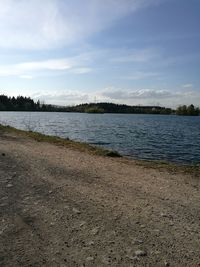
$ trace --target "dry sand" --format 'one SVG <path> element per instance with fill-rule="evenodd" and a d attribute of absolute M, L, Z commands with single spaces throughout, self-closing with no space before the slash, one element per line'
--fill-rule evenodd
<path fill-rule="evenodd" d="M 83 266 L 170 266 L 179 267 L 200 266 L 200 194 L 199 190 L 200 178 L 198 174 L 188 174 L 161 169 L 152 168 L 139 165 L 135 161 L 122 158 L 110 158 L 92 155 L 52 144 L 38 142 L 15 134 L 0 132 L 0 266 L 13 267 L 36 266 L 60 266 L 64 267 Z"/>

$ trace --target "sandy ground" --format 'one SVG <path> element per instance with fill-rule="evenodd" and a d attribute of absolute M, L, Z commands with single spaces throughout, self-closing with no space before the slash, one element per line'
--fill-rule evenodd
<path fill-rule="evenodd" d="M 200 194 L 199 190 L 200 178 L 192 174 L 183 174 L 139 166 L 133 161 L 121 158 L 117 159 L 90 155 L 85 153 L 46 143 L 40 143 L 30 139 L 10 134 L 0 133 L 0 266 L 12 267 L 35 266 L 59 266 L 66 267 L 77 266 L 81 267 L 86 266 L 180 266 L 200 266 Z"/>

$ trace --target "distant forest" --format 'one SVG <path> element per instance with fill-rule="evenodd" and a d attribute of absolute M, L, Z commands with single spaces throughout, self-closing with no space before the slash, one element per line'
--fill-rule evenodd
<path fill-rule="evenodd" d="M 166 114 L 189 115 L 200 115 L 200 109 L 191 104 L 192 105 L 186 106 L 187 105 L 180 106 L 175 110 L 168 108 L 157 106 L 131 106 L 122 104 L 106 103 L 96 103 L 82 104 L 74 106 L 67 106 L 63 107 L 54 105 L 45 104 L 40 102 L 39 100 L 35 102 L 34 100 L 29 97 L 17 96 L 19 97 L 9 97 L 5 95 L 0 95 L 0 111 L 40 111 L 40 112 L 44 111 L 53 112 L 69 112 L 92 113 L 113 113 L 136 114 Z"/>

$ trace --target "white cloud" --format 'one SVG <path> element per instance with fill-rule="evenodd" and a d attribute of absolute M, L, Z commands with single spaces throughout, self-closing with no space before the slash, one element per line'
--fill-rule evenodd
<path fill-rule="evenodd" d="M 182 85 L 183 88 L 192 88 L 193 86 L 193 84 L 189 84 L 191 83 Z"/>
<path fill-rule="evenodd" d="M 200 100 L 200 92 L 196 91 L 188 91 L 183 93 L 182 91 L 178 90 L 167 90 L 159 89 L 161 90 L 149 89 L 130 90 L 122 89 L 118 89 L 114 88 L 110 87 L 112 88 L 108 88 L 101 92 L 101 97 L 103 96 L 104 97 L 110 102 L 124 103 L 132 105 L 136 105 L 140 104 L 145 105 L 162 105 L 168 107 L 176 107 L 179 105 L 185 104 L 188 105 L 192 103 L 197 106 L 199 106 Z"/>
<path fill-rule="evenodd" d="M 20 75 L 19 78 L 26 79 L 33 79 L 33 76 L 29 75 Z"/>
<path fill-rule="evenodd" d="M 121 63 L 132 63 L 130 62 L 137 63 L 144 63 L 156 58 L 158 58 L 158 50 L 153 49 L 149 48 L 144 48 L 146 49 L 138 49 L 130 51 L 122 51 L 121 49 L 120 53 L 122 56 L 111 59 L 112 62 Z"/>
<path fill-rule="evenodd" d="M 172 107 L 174 108 L 180 105 L 184 104 L 188 105 L 192 103 L 196 106 L 199 106 L 200 100 L 200 92 L 196 91 L 190 91 L 183 93 L 180 91 L 161 90 L 145 89 L 135 90 L 121 89 L 117 89 L 112 87 L 108 87 L 101 91 L 91 92 L 84 92 L 78 91 L 66 90 L 60 93 L 59 91 L 51 93 L 44 92 L 37 93 L 30 96 L 35 99 L 39 99 L 44 101 L 49 104 L 68 105 L 72 105 L 76 104 L 94 102 L 94 101 L 101 102 L 109 102 L 125 104 L 134 105 L 159 105 L 167 107 Z"/>
<path fill-rule="evenodd" d="M 52 59 L 41 61 L 25 62 L 16 64 L 8 65 L 0 65 L 0 76 L 18 76 L 21 78 L 32 78 L 32 73 L 37 74 L 39 71 L 40 75 L 42 71 L 70 71 L 74 73 L 75 74 L 81 74 L 88 73 L 92 71 L 92 69 L 83 65 L 87 64 L 90 60 L 89 55 L 84 54 L 70 58 Z"/>
<path fill-rule="evenodd" d="M 38 100 L 38 99 L 45 102 L 47 104 L 55 104 L 64 106 L 77 104 L 82 103 L 90 102 L 92 98 L 88 93 L 74 92 L 70 90 L 66 90 L 66 92 L 62 92 L 44 93 L 46 92 L 40 93 L 36 93 L 30 96 L 34 98 L 32 99 Z"/>
<path fill-rule="evenodd" d="M 152 72 L 136 71 L 137 72 L 133 72 L 133 74 L 121 77 L 122 79 L 133 80 L 142 80 L 148 78 L 154 77 L 154 78 L 160 75 L 158 74 L 160 73 Z"/>
<path fill-rule="evenodd" d="M 40 49 L 53 48 L 71 44 L 77 41 L 85 38 L 110 26 L 119 19 L 137 10 L 146 6 L 165 1 L 163 0 L 84 0 L 84 4 L 82 0 L 67 0 L 63 1 L 57 0 L 9 0 L 3 1 L 0 1 L 0 47 L 11 48 Z"/>
<path fill-rule="evenodd" d="M 120 99 L 125 100 L 130 99 L 134 100 L 135 99 L 158 99 L 169 98 L 173 97 L 178 94 L 177 93 L 173 93 L 169 91 L 165 90 L 155 90 L 149 89 L 131 90 L 124 90 L 120 89 L 116 90 L 111 88 L 108 88 L 101 94 L 109 98 L 114 99 Z"/>
<path fill-rule="evenodd" d="M 78 74 L 84 74 L 92 72 L 92 68 L 84 67 L 80 68 L 75 68 L 70 71 L 71 73 Z"/>

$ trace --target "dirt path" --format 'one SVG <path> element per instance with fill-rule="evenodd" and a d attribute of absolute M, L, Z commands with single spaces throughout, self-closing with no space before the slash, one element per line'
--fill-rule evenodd
<path fill-rule="evenodd" d="M 200 178 L 194 175 L 189 175 L 139 166 L 133 161 L 95 156 L 46 143 L 40 143 L 30 139 L 10 134 L 0 133 L 0 266 L 12 267 L 35 266 L 60 266 L 64 267 L 83 266 L 176 266 L 200 266 L 200 194 L 199 190 Z"/>

